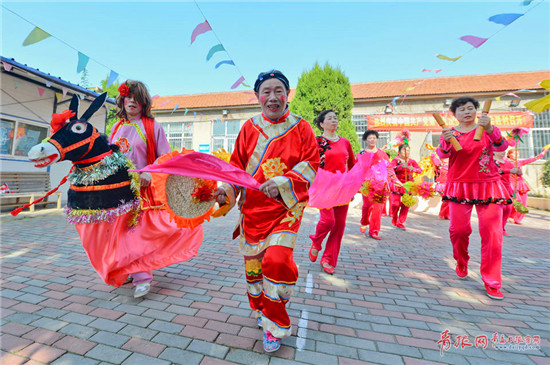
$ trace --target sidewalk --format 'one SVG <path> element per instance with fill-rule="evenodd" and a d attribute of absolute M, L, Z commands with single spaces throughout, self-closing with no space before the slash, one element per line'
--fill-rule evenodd
<path fill-rule="evenodd" d="M 1 348 L 2 364 L 181 364 L 353 364 L 409 364 L 432 363 L 470 364 L 550 364 L 550 270 L 549 239 L 550 213 L 534 210 L 526 217 L 522 226 L 508 225 L 509 237 L 504 237 L 503 262 L 503 301 L 490 300 L 485 294 L 479 273 L 479 234 L 474 223 L 471 245 L 470 277 L 463 281 L 456 278 L 448 234 L 448 222 L 424 213 L 410 213 L 406 232 L 392 227 L 389 217 L 383 217 L 380 242 L 359 233 L 360 209 L 350 209 L 338 267 L 334 276 L 326 275 L 319 265 L 308 260 L 309 234 L 313 233 L 318 217 L 317 210 L 306 211 L 294 256 L 300 270 L 297 291 L 289 304 L 294 336 L 284 339 L 282 348 L 274 354 L 265 354 L 261 343 L 262 333 L 251 316 L 246 295 L 243 259 L 237 252 L 237 242 L 229 240 L 238 216 L 234 213 L 204 224 L 205 240 L 197 256 L 192 260 L 154 272 L 153 287 L 145 299 L 133 299 L 131 285 L 115 288 L 105 285 L 91 267 L 75 230 L 60 212 L 43 211 L 38 214 L 13 218 L 4 214 L 1 218 Z M 495 332 L 507 343 L 498 346 L 517 347 L 517 341 L 540 336 L 541 346 L 531 350 L 495 349 L 491 340 Z M 441 356 L 439 343 L 445 330 L 452 338 Z M 488 346 L 484 349 L 474 342 L 487 336 Z M 460 348 L 460 341 L 474 345 Z"/>

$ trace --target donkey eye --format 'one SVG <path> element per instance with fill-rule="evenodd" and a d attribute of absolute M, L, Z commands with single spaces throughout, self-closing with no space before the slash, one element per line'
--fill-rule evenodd
<path fill-rule="evenodd" d="M 71 131 L 75 133 L 80 134 L 84 133 L 86 130 L 86 124 L 81 122 L 78 122 L 71 126 Z"/>

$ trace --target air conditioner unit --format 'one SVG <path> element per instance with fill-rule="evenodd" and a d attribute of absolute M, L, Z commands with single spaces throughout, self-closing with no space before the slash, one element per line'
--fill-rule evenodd
<path fill-rule="evenodd" d="M 226 116 L 228 115 L 228 110 L 223 110 L 222 113 L 225 117 Z"/>
<path fill-rule="evenodd" d="M 453 99 L 446 99 L 444 105 L 448 106 L 451 105 Z"/>

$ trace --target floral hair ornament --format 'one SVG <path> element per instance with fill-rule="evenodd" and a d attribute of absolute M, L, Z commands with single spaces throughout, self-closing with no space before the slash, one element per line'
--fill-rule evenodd
<path fill-rule="evenodd" d="M 60 113 L 56 113 L 52 114 L 51 126 L 52 130 L 52 134 L 56 133 L 59 130 L 66 124 L 67 120 L 68 120 L 74 116 L 75 116 L 75 113 L 69 109 L 68 109 Z"/>
<path fill-rule="evenodd" d="M 118 89 L 120 96 L 121 96 L 125 97 L 129 95 L 130 91 L 130 88 L 127 82 L 125 82 L 121 84 Z"/>
<path fill-rule="evenodd" d="M 408 129 L 403 129 L 400 134 L 394 139 L 396 139 L 396 143 L 395 147 L 399 147 L 399 146 L 404 144 L 409 147 L 410 133 Z"/>

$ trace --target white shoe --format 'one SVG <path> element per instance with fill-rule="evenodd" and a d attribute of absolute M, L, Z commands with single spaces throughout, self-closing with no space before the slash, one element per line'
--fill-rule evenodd
<path fill-rule="evenodd" d="M 150 288 L 150 283 L 149 282 L 145 283 L 139 284 L 135 286 L 134 294 L 134 298 L 139 298 L 144 296 L 149 292 Z"/>

